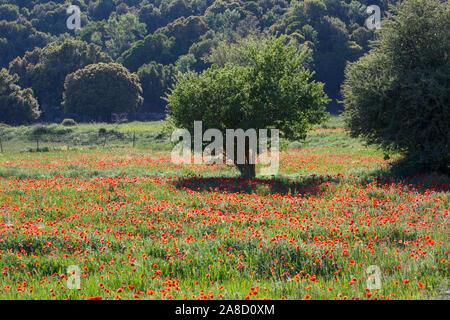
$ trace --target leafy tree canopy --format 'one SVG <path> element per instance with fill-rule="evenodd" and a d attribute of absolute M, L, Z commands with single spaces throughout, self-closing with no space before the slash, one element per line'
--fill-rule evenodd
<path fill-rule="evenodd" d="M 214 128 L 224 133 L 226 129 L 254 129 L 275 128 L 280 130 L 284 137 L 297 140 L 304 138 L 311 125 L 321 123 L 326 117 L 325 106 L 328 100 L 326 95 L 323 91 L 323 84 L 311 81 L 313 74 L 304 68 L 305 53 L 299 53 L 294 44 L 286 43 L 286 37 L 267 39 L 262 46 L 255 43 L 241 52 L 251 62 L 244 66 L 229 62 L 222 67 L 215 65 L 200 74 L 189 72 L 184 74 L 179 77 L 175 87 L 168 96 L 168 108 L 171 119 L 176 127 L 185 128 L 193 133 L 194 121 L 203 120 L 203 129 Z M 248 163 L 238 167 L 242 174 L 254 176 L 254 165 Z M 237 159 L 231 159 L 235 164 Z"/>
<path fill-rule="evenodd" d="M 142 93 L 142 89 L 137 75 L 129 72 L 126 68 L 119 64 L 115 63 L 99 63 L 89 65 L 67 76 L 64 85 L 63 104 L 65 112 L 86 115 L 97 121 L 111 121 L 113 113 L 124 113 L 136 111 L 143 104 Z"/>
<path fill-rule="evenodd" d="M 397 151 L 406 155 L 408 159 L 415 163 L 416 168 L 432 170 L 439 169 L 447 172 L 450 161 L 450 63 L 448 54 L 450 50 L 450 10 L 448 5 L 435 0 L 408 0 L 399 4 L 384 22 L 379 32 L 379 39 L 374 43 L 375 47 L 366 55 L 356 62 L 349 65 L 346 71 L 346 79 L 343 86 L 346 122 L 351 131 L 352 136 L 364 137 L 368 143 L 381 145 L 384 149 Z"/>
<path fill-rule="evenodd" d="M 0 69 L 0 123 L 4 123 L 12 125 L 18 125 L 27 123 L 38 118 L 40 113 L 37 100 L 34 98 L 32 89 L 21 89 L 17 84 L 18 77 L 15 75 L 10 75 L 6 69 Z"/>
<path fill-rule="evenodd" d="M 156 61 L 165 64 L 173 62 L 175 56 L 172 51 L 174 50 L 175 38 L 168 38 L 166 35 L 159 33 L 147 35 L 144 39 L 137 42 L 120 56 L 117 61 L 122 64 L 130 70 L 134 72 L 141 66 L 152 61 Z"/>
<path fill-rule="evenodd" d="M 144 111 L 150 111 L 164 113 L 166 104 L 163 98 L 174 83 L 177 72 L 176 68 L 172 65 L 165 65 L 152 61 L 151 63 L 141 66 L 137 72 L 143 89 L 144 107 Z"/>
<path fill-rule="evenodd" d="M 111 58 L 101 51 L 100 47 L 82 41 L 70 39 L 62 42 L 54 42 L 41 49 L 37 48 L 33 52 L 29 52 L 22 58 L 18 57 L 10 64 L 10 72 L 20 76 L 19 84 L 23 87 L 31 87 L 34 91 L 39 102 L 44 112 L 52 112 L 52 110 L 58 110 L 61 103 L 62 96 L 65 77 L 69 74 L 90 64 L 101 62 L 112 62 Z"/>

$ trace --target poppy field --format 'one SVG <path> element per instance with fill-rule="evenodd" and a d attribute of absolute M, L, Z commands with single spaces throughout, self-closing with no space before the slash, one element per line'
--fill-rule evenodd
<path fill-rule="evenodd" d="M 279 176 L 242 180 L 234 167 L 214 165 L 178 166 L 170 162 L 170 151 L 128 147 L 56 150 L 44 153 L 14 153 L 0 155 L 0 299 L 286 299 L 337 299 L 341 300 L 384 299 L 448 299 L 450 271 L 449 245 L 449 177 L 432 174 L 395 178 L 389 175 L 389 164 L 397 159 L 394 154 L 389 160 L 378 150 L 351 139 L 342 128 L 314 130 L 300 148 L 288 148 L 282 151 Z M 79 288 L 71 285 L 78 276 Z"/>

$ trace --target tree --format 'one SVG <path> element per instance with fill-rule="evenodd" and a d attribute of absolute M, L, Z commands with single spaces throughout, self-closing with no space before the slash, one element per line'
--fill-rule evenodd
<path fill-rule="evenodd" d="M 112 60 L 109 56 L 102 52 L 100 47 L 77 40 L 67 40 L 63 42 L 54 42 L 41 49 L 37 48 L 32 52 L 27 52 L 23 58 L 17 57 L 10 65 L 10 72 L 18 74 L 20 78 L 18 83 L 23 87 L 29 87 L 33 89 L 42 108 L 43 114 L 48 120 L 52 120 L 57 117 L 60 110 L 62 95 L 64 88 L 64 82 L 67 75 L 90 64 L 101 62 L 111 62 Z"/>
<path fill-rule="evenodd" d="M 242 54 L 243 50 L 250 47 L 262 48 L 267 37 L 266 35 L 260 34 L 256 34 L 254 35 L 250 35 L 244 38 L 238 37 L 233 41 L 226 40 L 218 41 L 216 45 L 210 49 L 210 53 L 203 58 L 204 61 L 211 64 L 215 64 L 221 67 L 228 63 L 232 63 L 245 66 L 250 63 L 248 56 Z M 313 60 L 311 51 L 305 43 L 300 44 L 290 35 L 287 37 L 293 45 L 295 45 L 300 53 L 304 54 L 303 64 L 306 68 L 310 68 Z"/>
<path fill-rule="evenodd" d="M 176 67 L 179 71 L 184 73 L 190 71 L 188 70 L 193 70 L 193 65 L 194 67 L 197 62 L 197 61 L 194 55 L 190 53 L 189 54 L 183 55 L 179 57 L 175 64 Z"/>
<path fill-rule="evenodd" d="M 340 94 L 340 89 L 344 76 L 344 71 L 347 61 L 353 61 L 358 58 L 363 54 L 361 47 L 352 42 L 350 38 L 351 32 L 344 21 L 348 21 L 347 13 L 349 9 L 344 1 L 325 0 L 307 0 L 303 1 L 293 1 L 283 19 L 276 25 L 272 27 L 273 31 L 293 35 L 300 34 L 304 39 L 304 43 L 309 42 L 313 52 L 314 68 L 316 70 L 315 79 L 325 83 L 325 91 L 331 99 L 328 108 L 336 113 L 339 107 L 337 100 L 341 99 Z"/>
<path fill-rule="evenodd" d="M 205 16 L 205 19 L 209 27 L 216 32 L 221 34 L 230 35 L 232 31 L 236 29 L 236 27 L 241 19 L 241 15 L 237 9 L 232 10 L 226 9 L 225 13 L 215 13 L 217 14 L 210 13 Z"/>
<path fill-rule="evenodd" d="M 215 64 L 221 67 L 225 66 L 227 63 L 231 63 L 240 65 L 244 66 L 250 63 L 248 55 L 243 55 L 242 51 L 251 47 L 256 47 L 261 49 L 263 47 L 264 41 L 261 37 L 261 39 L 255 36 L 249 36 L 244 38 L 239 38 L 234 42 L 230 42 L 226 40 L 218 41 L 216 45 L 210 49 L 210 53 L 205 56 L 204 60 L 211 64 Z"/>
<path fill-rule="evenodd" d="M 9 4 L 3 4 L 1 5 L 0 6 L 0 17 L 2 17 L 2 20 L 11 21 L 13 21 L 19 18 L 19 7 L 15 5 Z"/>
<path fill-rule="evenodd" d="M 176 47 L 178 55 L 186 53 L 191 45 L 203 34 L 209 29 L 205 22 L 203 17 L 191 16 L 187 18 L 181 17 L 170 23 L 166 26 L 162 28 L 157 29 L 156 33 L 162 33 L 169 37 L 174 37 L 176 41 Z"/>
<path fill-rule="evenodd" d="M 326 118 L 325 105 L 328 99 L 323 91 L 323 84 L 310 81 L 313 74 L 302 66 L 306 55 L 299 54 L 294 45 L 286 42 L 286 37 L 267 39 L 262 46 L 250 45 L 241 52 L 250 62 L 245 66 L 227 62 L 223 68 L 214 65 L 199 75 L 193 72 L 189 72 L 180 76 L 175 87 L 167 97 L 169 114 L 175 126 L 187 129 L 193 134 L 194 121 L 203 121 L 203 129 L 215 128 L 224 133 L 226 129 L 259 129 L 274 128 L 279 129 L 284 137 L 288 139 L 303 139 L 311 125 L 320 123 Z M 235 155 L 233 162 L 244 177 L 255 177 L 255 165 L 249 161 L 249 145 L 246 143 L 246 159 L 244 164 L 239 164 Z"/>
<path fill-rule="evenodd" d="M 96 20 L 103 20 L 107 19 L 114 10 L 115 9 L 115 5 L 113 0 L 99 0 L 94 2 L 92 0 L 89 4 L 88 11 L 89 9 L 89 14 Z"/>
<path fill-rule="evenodd" d="M 214 39 L 211 39 L 207 38 L 193 44 L 189 49 L 189 53 L 194 55 L 195 58 L 197 62 L 193 67 L 193 70 L 200 71 L 204 70 L 205 69 L 211 65 L 206 60 L 209 54 L 210 55 L 213 48 L 218 45 L 218 40 Z"/>
<path fill-rule="evenodd" d="M 413 161 L 417 169 L 440 170 L 447 171 L 450 159 L 450 65 L 448 53 L 450 52 L 450 12 L 448 4 L 441 4 L 435 0 L 407 0 L 395 7 L 387 19 L 382 21 L 382 27 L 378 33 L 379 39 L 374 43 L 375 47 L 365 56 L 356 62 L 349 65 L 346 70 L 346 78 L 342 88 L 344 97 L 346 122 L 353 137 L 362 137 L 370 144 L 381 145 L 384 149 L 396 151 L 404 154 L 407 160 Z"/>
<path fill-rule="evenodd" d="M 36 4 L 30 12 L 30 21 L 35 28 L 39 31 L 55 35 L 58 35 L 69 31 L 66 26 L 67 14 L 67 9 L 68 5 L 61 3 L 59 4 L 52 1 L 48 2 Z"/>
<path fill-rule="evenodd" d="M 140 67 L 137 73 L 142 84 L 144 103 L 144 108 L 153 112 L 163 113 L 165 110 L 166 102 L 162 98 L 168 90 L 173 85 L 175 78 L 176 70 L 173 65 L 163 65 L 153 61 Z"/>
<path fill-rule="evenodd" d="M 6 69 L 0 69 L 0 123 L 4 123 L 12 125 L 18 125 L 27 123 L 38 118 L 40 113 L 37 100 L 34 98 L 32 89 L 22 89 L 17 85 L 18 75 L 10 75 Z"/>
<path fill-rule="evenodd" d="M 172 37 L 170 38 L 163 34 L 155 33 L 156 34 L 151 34 L 133 44 L 131 48 L 125 51 L 117 60 L 117 62 L 121 63 L 131 71 L 135 72 L 138 68 L 144 64 L 154 61 L 165 64 L 170 63 L 174 61 L 172 51 L 176 39 Z"/>
<path fill-rule="evenodd" d="M 164 2 L 163 4 L 162 2 L 162 15 L 170 21 L 174 20 L 180 17 L 186 17 L 191 16 L 192 12 L 185 0 L 173 0 L 168 3 Z"/>
<path fill-rule="evenodd" d="M 138 13 L 139 20 L 147 25 L 147 32 L 152 33 L 158 28 L 163 26 L 164 25 L 164 21 L 162 17 L 161 18 L 161 13 L 159 9 L 154 7 L 152 4 L 148 4 L 142 7 L 141 7 Z"/>
<path fill-rule="evenodd" d="M 52 39 L 47 35 L 41 32 L 39 32 L 25 19 L 22 18 L 16 21 L 12 21 L 0 20 L 0 67 L 8 67 L 9 62 L 13 59 L 24 54 L 27 51 L 32 50 L 36 47 L 43 47 Z"/>
<path fill-rule="evenodd" d="M 113 113 L 123 113 L 136 111 L 142 104 L 142 89 L 137 75 L 129 72 L 126 68 L 119 64 L 115 63 L 99 63 L 97 64 L 92 64 L 67 76 L 65 81 L 63 97 L 63 104 L 65 112 L 86 115 L 96 120 L 103 120 L 111 122 Z"/>
<path fill-rule="evenodd" d="M 146 26 L 144 23 L 140 23 L 137 17 L 132 12 L 115 17 L 110 17 L 104 27 L 106 40 L 105 44 L 106 46 L 106 51 L 111 57 L 116 58 L 120 56 L 124 51 L 130 48 L 131 44 L 145 36 L 146 32 Z"/>

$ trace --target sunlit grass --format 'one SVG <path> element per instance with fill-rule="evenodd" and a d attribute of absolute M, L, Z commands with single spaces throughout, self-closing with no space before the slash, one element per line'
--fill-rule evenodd
<path fill-rule="evenodd" d="M 410 177 L 391 177 L 389 164 L 398 158 L 394 155 L 387 161 L 382 151 L 350 138 L 342 128 L 340 120 L 333 119 L 323 128 L 314 129 L 298 148 L 282 151 L 280 173 L 275 177 L 258 177 L 254 180 L 240 180 L 234 167 L 201 165 L 177 166 L 170 162 L 170 145 L 162 140 L 164 147 L 157 150 L 141 145 L 132 148 L 129 143 L 117 140 L 109 145 L 74 145 L 67 148 L 50 148 L 49 152 L 10 152 L 0 155 L 0 299 L 85 299 L 99 297 L 106 299 L 412 299 L 445 298 L 450 274 L 448 243 L 449 178 L 435 173 Z M 81 290 L 70 289 L 67 267 L 77 265 L 81 271 Z M 376 266 L 380 271 L 381 288 L 368 288 L 368 266 Z M 121 124 L 113 130 L 147 133 L 146 123 Z M 97 132 L 103 125 L 80 125 L 88 131 Z M 162 130 L 157 124 L 148 124 L 157 134 Z"/>

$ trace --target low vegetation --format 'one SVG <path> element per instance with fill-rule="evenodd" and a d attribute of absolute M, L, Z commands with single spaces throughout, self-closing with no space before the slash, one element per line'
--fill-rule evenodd
<path fill-rule="evenodd" d="M 334 117 L 324 125 L 313 128 L 305 141 L 283 151 L 279 176 L 271 178 L 241 179 L 235 167 L 198 165 L 178 166 L 171 163 L 169 149 L 154 149 L 165 123 L 132 123 L 113 126 L 101 124 L 71 127 L 53 126 L 47 130 L 73 130 L 70 135 L 115 131 L 123 134 L 135 132 L 139 139 L 135 149 L 128 140 L 108 140 L 104 147 L 97 143 L 54 148 L 48 141 L 40 145 L 49 147 L 49 152 L 7 152 L 0 155 L 0 299 L 9 299 L 346 299 L 422 299 L 443 298 L 448 290 L 449 266 L 448 238 L 449 178 L 435 173 L 407 177 L 393 176 L 389 166 L 399 158 L 395 153 L 387 160 L 383 152 L 350 137 L 342 126 L 342 119 Z M 71 275 L 67 271 L 70 266 L 79 267 L 81 277 L 81 289 L 70 289 Z M 379 287 L 373 287 L 367 278 L 378 269 L 381 281 Z M 2 129 L 19 131 L 24 135 L 34 128 L 18 127 Z M 155 135 L 148 144 L 141 140 L 146 134 Z"/>

